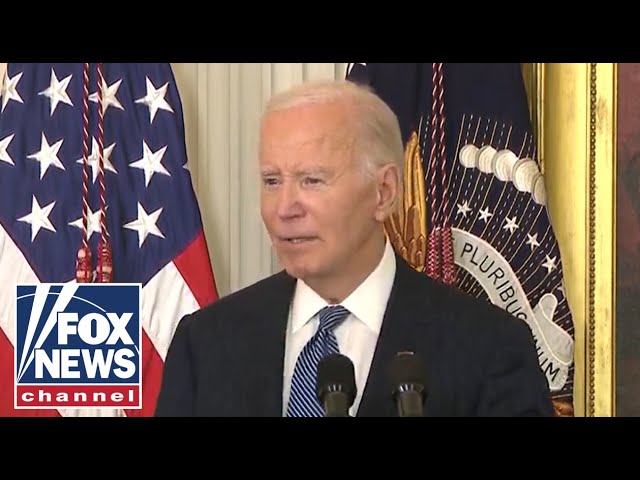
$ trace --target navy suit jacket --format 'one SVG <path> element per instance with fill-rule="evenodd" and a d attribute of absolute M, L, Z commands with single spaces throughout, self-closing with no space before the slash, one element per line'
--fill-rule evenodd
<path fill-rule="evenodd" d="M 540 368 L 533 338 L 528 325 L 498 307 L 436 282 L 411 268 L 400 256 L 396 255 L 397 269 L 366 386 L 357 416 L 397 416 L 386 374 L 389 363 L 398 351 L 414 351 L 422 357 L 427 375 L 426 416 L 553 416 L 553 410 L 547 381 Z M 283 416 L 283 367 L 289 309 L 295 287 L 295 279 L 283 271 L 223 298 L 181 319 L 167 354 L 156 411 L 156 416 Z"/>

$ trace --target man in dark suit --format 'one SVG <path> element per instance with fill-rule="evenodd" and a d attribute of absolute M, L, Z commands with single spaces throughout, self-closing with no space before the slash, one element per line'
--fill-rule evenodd
<path fill-rule="evenodd" d="M 404 148 L 396 116 L 383 101 L 367 89 L 350 82 L 307 83 L 275 96 L 267 106 L 260 129 L 261 216 L 285 270 L 226 297 L 180 320 L 167 355 L 156 416 L 323 416 L 323 410 L 315 394 L 315 372 L 320 357 L 336 351 L 353 360 L 358 392 L 349 413 L 353 416 L 397 416 L 385 371 L 398 351 L 413 351 L 424 361 L 428 393 L 424 407 L 426 416 L 551 416 L 553 412 L 547 381 L 540 368 L 532 335 L 527 324 L 497 307 L 440 284 L 413 269 L 390 245 L 383 226 L 396 207 L 403 180 Z"/>

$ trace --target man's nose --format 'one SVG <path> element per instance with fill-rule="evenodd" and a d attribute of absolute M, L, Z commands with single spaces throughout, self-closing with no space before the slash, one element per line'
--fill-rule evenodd
<path fill-rule="evenodd" d="M 278 195 L 278 206 L 277 210 L 278 216 L 282 219 L 294 218 L 302 215 L 303 211 L 300 201 L 300 197 L 298 188 L 295 182 L 285 181 L 279 190 Z"/>

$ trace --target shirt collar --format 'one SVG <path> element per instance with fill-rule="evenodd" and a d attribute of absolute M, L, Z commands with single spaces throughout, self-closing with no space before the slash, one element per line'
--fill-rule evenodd
<path fill-rule="evenodd" d="M 374 333 L 379 333 L 395 276 L 396 264 L 395 252 L 387 238 L 383 256 L 374 270 L 341 304 L 351 312 L 351 314 L 368 326 Z M 329 304 L 303 281 L 298 278 L 292 305 L 292 332 L 295 333 L 317 314 L 319 310 Z"/>

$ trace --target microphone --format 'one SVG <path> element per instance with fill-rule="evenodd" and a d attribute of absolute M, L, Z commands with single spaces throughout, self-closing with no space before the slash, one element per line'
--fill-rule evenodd
<path fill-rule="evenodd" d="M 412 352 L 398 352 L 389 366 L 388 372 L 388 376 L 392 389 L 392 397 L 398 411 L 399 417 L 420 417 L 424 416 L 423 405 L 426 399 L 427 394 L 426 387 L 426 373 L 422 362 L 419 356 Z"/>
<path fill-rule="evenodd" d="M 357 391 L 355 380 L 354 366 L 351 360 L 347 356 L 335 353 L 322 358 L 318 365 L 316 387 L 317 396 L 324 408 L 326 417 L 349 417 L 348 409 L 353 405 Z"/>

